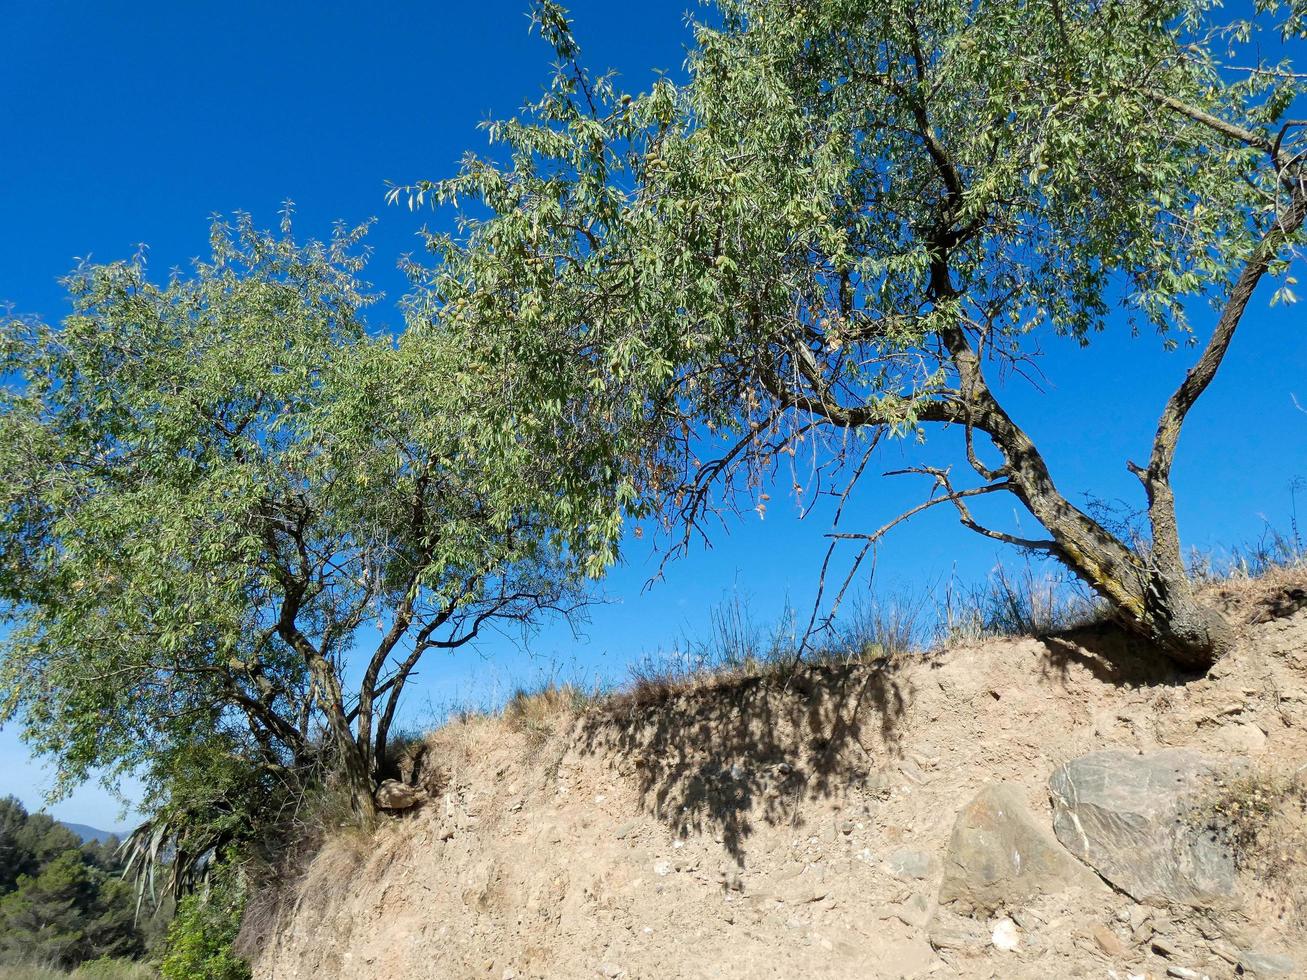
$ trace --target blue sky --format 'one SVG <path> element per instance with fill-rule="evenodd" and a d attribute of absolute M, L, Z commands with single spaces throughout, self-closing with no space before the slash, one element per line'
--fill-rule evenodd
<path fill-rule="evenodd" d="M 418 228 L 448 218 L 384 205 L 385 184 L 451 174 L 464 150 L 485 146 L 477 123 L 514 112 L 546 82 L 550 51 L 526 30 L 525 0 L 483 0 L 479 3 L 138 3 L 131 6 L 65 2 L 9 5 L 0 53 L 0 302 L 54 321 L 67 310 L 57 279 L 81 256 L 121 259 L 145 242 L 159 275 L 205 250 L 208 216 L 244 208 L 270 227 L 283 200 L 295 200 L 300 234 L 325 234 L 334 219 L 356 222 L 375 215 L 373 279 L 394 299 L 404 287 L 394 263 L 403 252 L 418 251 Z M 825 512 L 801 522 L 777 490 L 765 520 L 749 515 L 668 569 L 664 581 L 643 589 L 657 562 L 646 543 L 630 541 L 627 562 L 603 583 L 609 602 L 595 608 L 580 638 L 562 624 L 547 625 L 525 651 L 505 639 L 427 666 L 410 702 L 409 719 L 417 725 L 455 704 L 490 702 L 541 677 L 620 680 L 632 661 L 701 631 L 711 607 L 738 589 L 766 621 L 788 600 L 803 610 L 810 602 L 824 546 Z M 1307 416 L 1294 406 L 1294 394 L 1307 405 L 1307 335 L 1302 308 L 1267 307 L 1268 290 L 1257 298 L 1220 376 L 1190 419 L 1175 474 L 1186 543 L 1216 549 L 1256 536 L 1267 522 L 1288 526 L 1291 481 L 1307 475 Z M 1124 461 L 1145 458 L 1159 409 L 1195 356 L 1119 330 L 1106 333 L 1087 351 L 1053 339 L 1044 344 L 1045 393 L 1012 384 L 1004 399 L 1044 450 L 1064 491 L 1142 504 Z M 654 0 L 641 4 L 573 0 L 572 7 L 587 64 L 618 69 L 629 88 L 646 88 L 656 69 L 680 72 L 691 0 Z M 953 574 L 972 582 L 1010 553 L 961 529 L 942 510 L 901 528 L 880 548 L 874 587 L 882 595 L 919 593 Z M 916 500 L 920 483 L 867 480 L 844 518 L 845 528 L 870 530 Z M 10 729 L 0 732 L 0 794 L 14 793 L 35 807 L 49 781 Z M 120 826 L 117 804 L 90 786 L 52 808 L 58 817 L 99 826 Z M 885 470 L 917 457 L 911 447 L 891 447 L 881 459 Z M 383 305 L 372 319 L 396 322 Z"/>

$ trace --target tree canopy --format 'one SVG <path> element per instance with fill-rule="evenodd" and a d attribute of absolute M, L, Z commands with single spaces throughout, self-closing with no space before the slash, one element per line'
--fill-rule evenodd
<path fill-rule="evenodd" d="M 1258 52 L 1304 30 L 1302 5 L 1260 2 L 1251 21 L 1227 23 L 1209 0 L 1115 0 L 1099 3 L 927 0 L 723 0 L 714 24 L 698 26 L 684 86 L 664 80 L 637 97 L 586 71 L 563 9 L 541 2 L 535 21 L 560 55 L 551 90 L 518 118 L 489 126 L 499 156 L 469 157 L 457 177 L 392 190 L 412 204 L 478 202 L 458 235 L 432 241 L 440 263 L 433 287 L 442 321 L 482 358 L 512 362 L 524 386 L 603 425 L 628 500 L 697 528 L 713 509 L 758 495 L 766 475 L 801 451 L 845 494 L 869 466 L 880 438 L 944 427 L 960 434 L 971 486 L 942 462 L 913 469 L 931 489 L 919 509 L 945 503 L 975 532 L 1059 559 L 1104 597 L 1124 622 L 1185 664 L 1209 664 L 1229 639 L 1225 621 L 1196 601 L 1183 561 L 1169 477 L 1183 420 L 1215 374 L 1259 282 L 1282 276 L 1274 301 L 1294 299 L 1289 265 L 1302 245 L 1307 193 L 1302 122 L 1289 115 L 1305 83 L 1290 61 L 1268 62 Z M 1173 346 L 1206 336 L 1200 357 L 1162 411 L 1154 443 L 1138 466 L 1152 532 L 1143 546 L 1118 538 L 1062 492 L 1038 448 L 1001 403 L 993 377 L 1021 369 L 1044 333 L 1087 343 L 1110 322 L 1161 331 Z M 1010 494 L 1048 533 L 1038 539 L 980 521 L 969 501 L 986 494 Z M 864 554 L 896 520 L 854 535 Z"/>
<path fill-rule="evenodd" d="M 1291 304 L 1307 215 L 1307 79 L 1290 60 L 1263 56 L 1307 31 L 1303 3 L 1257 0 L 1248 21 L 1228 23 L 1215 0 L 723 0 L 696 32 L 683 84 L 662 78 L 640 95 L 586 69 L 565 11 L 539 0 L 533 22 L 559 56 L 549 90 L 516 118 L 489 124 L 491 149 L 446 179 L 392 189 L 391 199 L 458 209 L 457 231 L 429 236 L 430 267 L 413 262 L 399 330 L 370 325 L 363 228 L 340 227 L 325 243 L 260 231 L 246 215 L 212 226 L 212 257 L 159 282 L 139 257 L 80 268 L 66 281 L 75 312 L 58 326 L 9 316 L 0 328 L 0 722 L 20 720 L 32 749 L 57 759 L 60 785 L 138 772 L 160 801 L 140 853 L 175 855 L 176 885 L 314 782 L 338 774 L 363 814 L 394 764 L 392 738 L 402 697 L 426 656 L 465 647 L 489 628 L 526 628 L 544 613 L 571 614 L 584 600 L 583 581 L 614 563 L 628 520 L 659 514 L 679 550 L 729 510 L 766 507 L 765 485 L 787 466 L 808 472 L 795 495 L 850 497 L 889 437 L 921 439 L 928 461 L 905 472 L 925 482 L 921 503 L 879 527 L 836 534 L 855 547 L 851 570 L 899 522 L 936 505 L 950 507 L 971 531 L 1060 561 L 1098 592 L 1128 627 L 1188 667 L 1208 667 L 1229 642 L 1230 625 L 1198 599 L 1184 563 L 1170 477 L 1184 421 L 1217 373 L 1260 285 L 1275 281 L 1272 303 Z M 1001 379 L 1021 374 L 1045 336 L 1087 345 L 1106 327 L 1160 332 L 1168 346 L 1198 350 L 1136 463 L 1150 534 L 1127 541 L 1074 502 L 1004 401 Z M 991 522 L 976 499 L 1011 496 L 1044 532 Z M 47 883 L 52 894 L 82 887 L 71 863 Z"/>
<path fill-rule="evenodd" d="M 29 744 L 58 760 L 61 784 L 135 770 L 178 806 L 243 812 L 224 793 L 265 807 L 323 772 L 342 771 L 363 810 L 389 762 L 388 742 L 402 693 L 425 654 L 464 647 L 488 624 L 526 624 L 537 612 L 575 609 L 589 541 L 584 529 L 568 536 L 547 466 L 529 466 L 527 440 L 491 448 L 485 419 L 513 408 L 497 377 L 468 367 L 435 330 L 416 328 L 421 345 L 366 329 L 360 229 L 340 229 L 328 243 L 295 244 L 287 223 L 279 236 L 262 233 L 244 216 L 213 226 L 213 258 L 160 284 L 149 279 L 144 259 L 81 268 L 67 282 L 76 311 L 59 327 L 12 319 L 0 330 L 0 368 L 10 380 L 0 402 L 0 593 L 13 628 L 4 641 L 0 672 L 4 721 L 21 717 Z M 206 837 L 188 847 L 195 857 L 215 843 Z M 216 837 L 240 833 L 235 815 Z"/>

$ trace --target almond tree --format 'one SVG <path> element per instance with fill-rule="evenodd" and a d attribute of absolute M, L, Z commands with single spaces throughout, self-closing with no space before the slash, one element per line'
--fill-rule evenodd
<path fill-rule="evenodd" d="M 1294 300 L 1289 266 L 1301 247 L 1307 208 L 1306 120 L 1290 118 L 1305 81 L 1292 62 L 1261 59 L 1304 33 L 1302 5 L 1261 1 L 1251 22 L 1223 25 L 1211 0 L 874 0 L 720 0 L 714 26 L 698 26 L 684 86 L 661 81 L 638 98 L 585 71 L 563 10 L 543 2 L 535 20 L 560 55 L 551 91 L 520 118 L 490 126 L 503 157 L 469 158 L 458 177 L 394 190 L 410 203 L 480 201 L 460 235 L 432 242 L 441 259 L 435 292 L 445 321 L 477 356 L 513 363 L 521 384 L 597 430 L 625 499 L 700 528 L 706 515 L 755 495 L 764 475 L 802 449 L 844 498 L 872 464 L 883 437 L 954 433 L 972 483 L 940 461 L 911 469 L 931 487 L 919 506 L 875 531 L 839 534 L 869 548 L 904 517 L 944 503 L 975 533 L 1058 559 L 1098 593 L 1129 628 L 1187 667 L 1208 667 L 1231 641 L 1228 623 L 1198 599 L 1184 563 L 1170 477 L 1184 421 L 1216 375 L 1260 283 L 1280 276 L 1273 302 Z M 1140 480 L 1151 532 L 1142 543 L 1122 539 L 1071 499 L 994 384 L 995 375 L 1021 369 L 1047 334 L 1085 343 L 1107 327 L 1160 330 L 1171 347 L 1198 346 L 1191 369 L 1163 408 L 1152 445 L 1129 468 Z M 1045 532 L 1034 537 L 986 520 L 976 497 L 1011 496 Z"/>
<path fill-rule="evenodd" d="M 214 225 L 212 259 L 161 285 L 149 279 L 144 259 L 81 268 L 67 281 L 75 312 L 59 327 L 12 319 L 0 331 L 0 553 L 0 602 L 10 626 L 0 646 L 0 721 L 18 721 L 32 749 L 55 758 L 63 787 L 104 769 L 109 779 L 137 771 L 162 792 L 219 807 L 207 793 L 231 792 L 255 803 L 337 773 L 359 812 L 372 812 L 374 786 L 386 774 L 397 710 L 424 657 L 465 647 L 489 626 L 527 627 L 539 614 L 576 608 L 580 543 L 568 550 L 554 528 L 555 491 L 544 467 L 520 468 L 523 456 L 485 449 L 483 418 L 508 404 L 495 379 L 458 371 L 456 355 L 427 324 L 420 349 L 364 328 L 359 231 L 341 230 L 325 244 L 260 233 L 242 216 L 234 227 Z"/>

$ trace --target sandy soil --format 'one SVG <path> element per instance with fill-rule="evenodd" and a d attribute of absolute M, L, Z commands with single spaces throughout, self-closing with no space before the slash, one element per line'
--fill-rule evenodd
<path fill-rule="evenodd" d="M 1307 961 L 1307 946 L 1288 883 L 1244 879 L 1240 900 L 1222 911 L 1148 910 L 1108 887 L 1077 888 L 1010 911 L 1017 947 L 930 942 L 944 857 L 957 812 L 987 783 L 1011 783 L 1040 823 L 1049 822 L 1048 778 L 1058 764 L 1096 749 L 1186 746 L 1269 773 L 1287 774 L 1307 764 L 1307 611 L 1269 621 L 1232 597 L 1246 635 L 1236 651 L 1201 680 L 1146 666 L 1122 638 L 1101 630 L 1056 640 L 1000 640 L 894 663 L 806 669 L 783 685 L 757 679 L 702 686 L 651 704 L 629 700 L 559 720 L 553 735 L 533 739 L 493 717 L 453 724 L 430 736 L 429 801 L 363 840 L 355 834 L 330 843 L 286 891 L 277 920 L 266 922 L 257 978 L 631 978 L 1164 977 L 1171 968 L 1213 978 L 1236 976 L 1237 951 L 1257 947 Z M 1002 919 L 981 918 L 986 938 Z"/>

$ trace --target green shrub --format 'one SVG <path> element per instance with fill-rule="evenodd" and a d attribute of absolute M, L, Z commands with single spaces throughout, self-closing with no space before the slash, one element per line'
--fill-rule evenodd
<path fill-rule="evenodd" d="M 167 937 L 167 951 L 159 970 L 165 980 L 249 980 L 251 973 L 247 964 L 235 954 L 232 947 L 238 933 L 246 899 L 243 877 L 238 869 L 220 868 L 213 873 L 209 888 L 188 895 L 179 904 Z"/>

